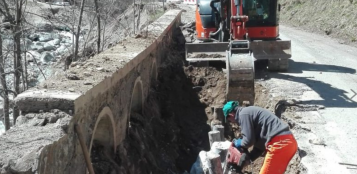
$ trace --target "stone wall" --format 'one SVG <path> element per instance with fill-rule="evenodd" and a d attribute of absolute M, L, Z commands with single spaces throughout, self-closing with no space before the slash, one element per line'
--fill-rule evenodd
<path fill-rule="evenodd" d="M 132 112 L 142 113 L 143 104 L 148 94 L 150 85 L 154 84 L 157 76 L 157 68 L 166 57 L 166 52 L 172 41 L 173 33 L 178 27 L 181 22 L 181 11 L 177 10 L 172 10 L 167 12 L 155 22 L 148 27 L 148 32 L 139 34 L 135 37 L 128 38 L 116 46 L 92 58 L 86 63 L 77 63 L 80 65 L 75 65 L 63 75 L 58 75 L 48 80 L 36 89 L 26 92 L 15 99 L 16 103 L 22 111 L 27 113 L 39 110 L 45 111 L 55 109 L 60 109 L 69 113 L 73 113 L 73 117 L 66 131 L 66 135 L 51 144 L 45 146 L 39 151 L 38 168 L 32 171 L 40 173 L 85 173 L 86 167 L 81 147 L 77 136 L 74 130 L 74 124 L 78 124 L 81 128 L 90 154 L 93 143 L 98 143 L 103 145 L 110 151 L 115 152 L 116 148 L 125 138 L 127 128 L 129 124 L 129 118 Z M 76 80 L 71 80 L 73 76 L 77 76 Z M 64 102 L 69 103 L 64 106 Z"/>

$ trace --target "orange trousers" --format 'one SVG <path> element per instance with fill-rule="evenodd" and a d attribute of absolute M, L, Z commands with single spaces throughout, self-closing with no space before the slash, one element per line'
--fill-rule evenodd
<path fill-rule="evenodd" d="M 298 148 L 297 143 L 293 135 L 291 134 L 287 134 L 289 135 L 279 135 L 272 138 L 268 143 L 266 149 L 267 152 L 265 157 L 264 162 L 259 174 L 283 174 L 285 171 L 290 161 L 296 152 Z"/>

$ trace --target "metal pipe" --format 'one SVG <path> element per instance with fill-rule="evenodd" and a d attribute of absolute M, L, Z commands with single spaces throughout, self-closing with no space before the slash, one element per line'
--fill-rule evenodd
<path fill-rule="evenodd" d="M 215 32 L 214 33 L 210 33 L 210 37 L 215 36 L 222 30 L 222 26 L 220 25 L 219 29 Z"/>
<path fill-rule="evenodd" d="M 74 126 L 75 128 L 75 130 L 79 139 L 80 144 L 83 152 L 84 157 L 87 167 L 87 168 L 89 172 L 89 174 L 95 174 L 93 167 L 90 160 L 89 154 L 87 148 L 80 125 L 79 126 L 76 122 Z"/>

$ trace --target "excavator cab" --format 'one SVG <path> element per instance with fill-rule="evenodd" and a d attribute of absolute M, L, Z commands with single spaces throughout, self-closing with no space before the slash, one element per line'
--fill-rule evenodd
<path fill-rule="evenodd" d="M 278 25 L 279 27 L 279 19 L 280 5 L 277 0 L 243 0 L 242 5 L 243 11 L 243 15 L 247 15 L 249 19 L 246 24 L 248 35 L 251 40 L 260 40 L 258 39 L 265 40 L 270 39 L 270 40 L 278 38 L 279 34 Z"/>

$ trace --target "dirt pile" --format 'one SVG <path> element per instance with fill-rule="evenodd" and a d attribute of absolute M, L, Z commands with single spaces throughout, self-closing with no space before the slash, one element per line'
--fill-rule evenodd
<path fill-rule="evenodd" d="M 217 54 L 208 54 L 203 53 L 199 54 L 188 54 L 188 57 L 191 58 L 225 58 L 225 55 Z"/>

